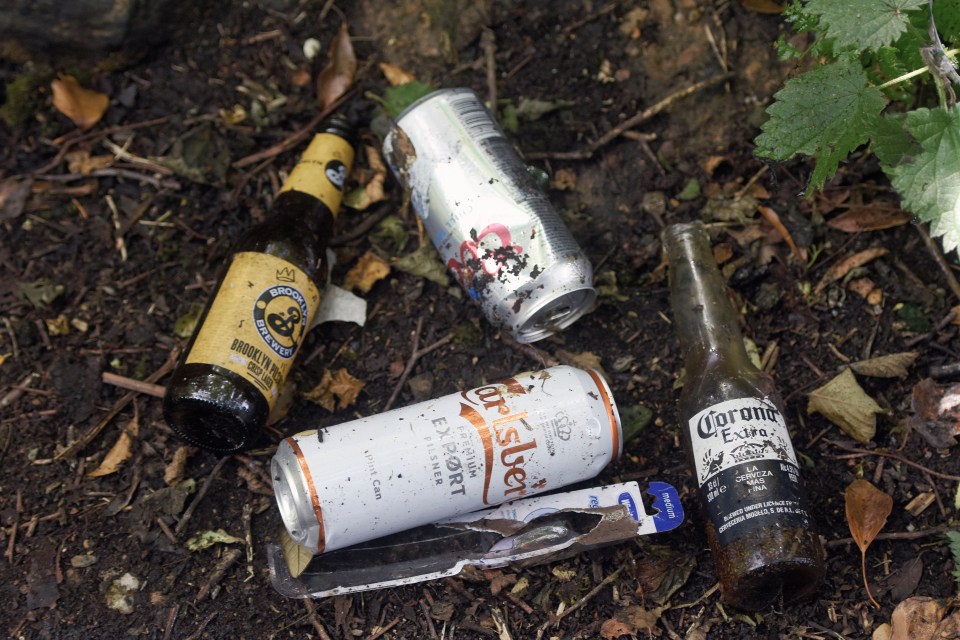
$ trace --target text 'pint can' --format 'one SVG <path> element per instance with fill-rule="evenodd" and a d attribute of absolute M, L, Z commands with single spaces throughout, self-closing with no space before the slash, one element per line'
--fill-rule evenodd
<path fill-rule="evenodd" d="M 589 310 L 596 298 L 590 262 L 543 193 L 515 149 L 474 91 L 467 89 L 443 89 L 419 99 L 398 116 L 384 140 L 384 156 L 399 181 L 410 191 L 411 202 L 448 268 L 493 324 L 504 327 L 517 341 L 529 344 L 568 326 Z"/>
<path fill-rule="evenodd" d="M 283 440 L 272 461 L 271 471 L 277 502 L 286 528 L 295 542 L 319 553 L 340 548 L 592 478 L 621 453 L 622 445 L 621 423 L 608 385 L 596 371 L 559 366 L 539 371 L 520 373 L 510 379 L 331 427 L 303 432 Z"/>

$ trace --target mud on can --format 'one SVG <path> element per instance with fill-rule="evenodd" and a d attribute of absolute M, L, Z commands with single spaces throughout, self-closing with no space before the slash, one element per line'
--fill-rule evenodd
<path fill-rule="evenodd" d="M 283 440 L 271 463 L 271 474 L 280 514 L 292 539 L 319 554 L 592 478 L 621 453 L 622 437 L 619 415 L 607 384 L 596 371 L 561 366 L 520 374 L 503 381 L 339 425 L 301 433 Z"/>
<path fill-rule="evenodd" d="M 411 203 L 424 224 L 448 269 L 493 324 L 504 327 L 520 343 L 537 341 L 573 323 L 591 307 L 597 295 L 592 285 L 592 266 L 482 101 L 469 89 L 443 89 L 430 94 L 409 106 L 394 122 L 383 143 L 384 156 L 398 180 L 410 191 Z"/>

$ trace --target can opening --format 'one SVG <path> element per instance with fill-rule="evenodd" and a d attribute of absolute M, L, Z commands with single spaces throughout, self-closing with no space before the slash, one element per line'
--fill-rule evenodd
<path fill-rule="evenodd" d="M 292 539 L 297 543 L 303 545 L 306 540 L 307 532 L 300 527 L 300 516 L 298 512 L 296 495 L 297 491 L 295 486 L 297 482 L 295 478 L 291 478 L 290 470 L 275 459 L 271 464 L 271 475 L 276 499 L 282 520 Z"/>
<path fill-rule="evenodd" d="M 539 308 L 531 309 L 525 319 L 520 322 L 514 335 L 519 342 L 526 343 L 537 341 L 555 333 L 569 326 L 585 313 L 591 306 L 597 295 L 591 286 L 568 292 L 551 300 Z"/>

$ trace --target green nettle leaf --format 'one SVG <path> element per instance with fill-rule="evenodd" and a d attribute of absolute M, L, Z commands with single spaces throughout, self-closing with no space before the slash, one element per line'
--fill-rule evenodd
<path fill-rule="evenodd" d="M 820 26 L 826 30 L 826 36 L 835 39 L 840 47 L 852 46 L 858 49 L 875 49 L 893 43 L 906 30 L 909 23 L 909 16 L 907 12 L 927 5 L 927 0 L 856 0 L 848 1 L 826 0 L 806 0 L 806 10 L 818 16 Z"/>
<path fill-rule="evenodd" d="M 912 156 L 920 151 L 920 147 L 908 132 L 906 124 L 906 113 L 895 113 L 893 114 L 885 114 L 877 120 L 872 137 L 873 141 L 873 150 L 882 165 L 888 168 L 898 164 L 904 156 Z"/>
<path fill-rule="evenodd" d="M 884 167 L 895 189 L 901 194 L 904 207 L 924 221 L 931 223 L 931 231 L 934 236 L 942 236 L 943 247 L 947 252 L 960 246 L 960 107 L 955 106 L 948 111 L 942 108 L 932 109 L 918 109 L 908 113 L 906 117 L 907 130 L 920 146 L 916 155 L 903 157 L 897 165 Z"/>
<path fill-rule="evenodd" d="M 832 177 L 842 159 L 867 140 L 886 102 L 880 91 L 869 85 L 866 73 L 855 60 L 845 57 L 832 64 L 823 66 L 789 81 L 775 96 L 776 100 L 767 110 L 770 118 L 763 126 L 761 135 L 756 138 L 756 155 L 782 161 L 801 153 L 816 158 L 816 165 L 810 180 L 810 187 L 821 189 L 826 179 Z"/>

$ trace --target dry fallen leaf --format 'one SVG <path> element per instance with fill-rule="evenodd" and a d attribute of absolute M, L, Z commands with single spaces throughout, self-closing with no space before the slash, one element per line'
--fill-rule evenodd
<path fill-rule="evenodd" d="M 879 608 L 878 604 L 871 594 L 867 581 L 865 559 L 866 551 L 877 535 L 884 526 L 892 510 L 893 498 L 864 479 L 856 479 L 847 487 L 845 495 L 845 511 L 848 524 L 852 537 L 861 551 L 862 559 L 862 570 L 864 582 L 868 597 Z"/>
<path fill-rule="evenodd" d="M 281 526 L 280 537 L 281 550 L 289 572 L 291 576 L 295 578 L 302 574 L 313 557 L 314 554 L 307 548 L 296 543 L 290 536 L 285 528 Z"/>
<path fill-rule="evenodd" d="M 902 352 L 877 357 L 852 363 L 850 367 L 857 373 L 865 376 L 885 378 L 905 378 L 908 374 L 908 369 L 920 354 L 916 352 Z"/>
<path fill-rule="evenodd" d="M 776 231 L 785 241 L 794 255 L 800 263 L 806 263 L 805 252 L 800 251 L 788 229 L 784 226 L 775 210 L 769 207 L 763 206 L 758 206 L 757 209 L 761 215 Z"/>
<path fill-rule="evenodd" d="M 134 416 L 122 430 L 117 440 L 96 469 L 87 475 L 91 478 L 100 477 L 116 473 L 124 462 L 132 457 L 132 445 L 139 432 L 139 417 L 136 411 Z"/>
<path fill-rule="evenodd" d="M 359 393 L 364 388 L 365 383 L 353 377 L 344 369 L 339 369 L 335 373 L 325 370 L 320 382 L 317 386 L 304 394 L 304 398 L 321 406 L 330 411 L 334 411 L 335 408 L 344 409 L 354 404 Z"/>
<path fill-rule="evenodd" d="M 71 152 L 65 155 L 70 173 L 78 173 L 84 175 L 89 175 L 92 171 L 109 167 L 114 161 L 114 157 L 109 155 L 99 156 L 91 156 L 89 150 L 80 150 Z"/>
<path fill-rule="evenodd" d="M 346 92 L 352 83 L 357 67 L 357 63 L 348 30 L 348 25 L 344 21 L 337 35 L 331 43 L 329 51 L 329 61 L 326 67 L 319 74 L 317 80 L 317 95 L 321 107 L 325 109 L 331 105 Z"/>
<path fill-rule="evenodd" d="M 630 625 L 615 619 L 607 619 L 602 625 L 600 631 L 601 637 L 605 640 L 614 640 L 623 636 L 634 635 L 636 629 Z"/>
<path fill-rule="evenodd" d="M 173 487 L 178 485 L 185 477 L 185 470 L 186 464 L 189 458 L 196 450 L 196 449 L 187 445 L 181 445 L 175 452 L 171 461 L 166 467 L 164 473 L 164 480 L 167 485 Z"/>
<path fill-rule="evenodd" d="M 390 274 L 390 267 L 385 261 L 372 251 L 367 251 L 356 263 L 345 276 L 343 287 L 348 290 L 357 289 L 364 293 L 368 293 L 375 284 Z"/>
<path fill-rule="evenodd" d="M 954 610 L 948 615 L 948 611 L 952 604 L 950 600 L 944 600 L 927 597 L 912 597 L 898 604 L 892 615 L 890 640 L 940 640 L 960 637 L 960 610 Z"/>
<path fill-rule="evenodd" d="M 34 182 L 32 178 L 18 179 L 14 178 L 10 178 L 0 182 L 0 222 L 11 221 L 19 217 L 22 213 L 29 197 Z"/>
<path fill-rule="evenodd" d="M 624 634 L 638 635 L 642 631 L 646 637 L 658 637 L 661 633 L 657 623 L 666 607 L 656 607 L 649 610 L 637 605 L 632 605 L 617 611 L 612 620 L 607 620 L 601 628 L 601 634 L 605 638 L 616 638 Z M 604 629 L 610 634 L 606 636 Z"/>
<path fill-rule="evenodd" d="M 885 248 L 872 248 L 857 253 L 830 267 L 815 288 L 814 293 L 818 295 L 831 283 L 842 278 L 853 269 L 864 265 L 879 257 L 886 255 L 889 251 Z"/>
<path fill-rule="evenodd" d="M 364 185 L 348 193 L 344 199 L 344 205 L 356 210 L 361 211 L 366 209 L 373 204 L 383 201 L 387 197 L 384 188 L 387 173 L 387 169 L 378 150 L 372 146 L 365 146 L 365 156 L 369 164 L 369 168 L 373 175 Z"/>
<path fill-rule="evenodd" d="M 53 106 L 76 124 L 80 128 L 85 130 L 90 128 L 100 121 L 109 105 L 109 97 L 102 93 L 81 87 L 78 81 L 73 76 L 67 75 L 50 82 L 53 96 Z"/>
<path fill-rule="evenodd" d="M 852 207 L 845 212 L 828 221 L 827 226 L 844 232 L 853 233 L 875 230 L 880 230 L 904 225 L 910 222 L 912 216 L 900 209 L 868 206 L 862 207 Z"/>
<path fill-rule="evenodd" d="M 413 75 L 397 66 L 387 63 L 380 63 L 379 68 L 391 86 L 399 86 L 417 81 Z"/>
<path fill-rule="evenodd" d="M 844 369 L 841 373 L 825 385 L 810 392 L 807 415 L 817 412 L 842 429 L 845 433 L 859 442 L 866 443 L 872 440 L 876 432 L 876 415 L 884 410 L 869 396 L 863 391 L 850 369 Z"/>
<path fill-rule="evenodd" d="M 600 357 L 595 354 L 590 352 L 574 353 L 562 349 L 558 349 L 555 354 L 560 363 L 586 370 L 593 369 L 597 370 L 606 380 L 610 380 L 609 376 L 602 367 Z"/>

